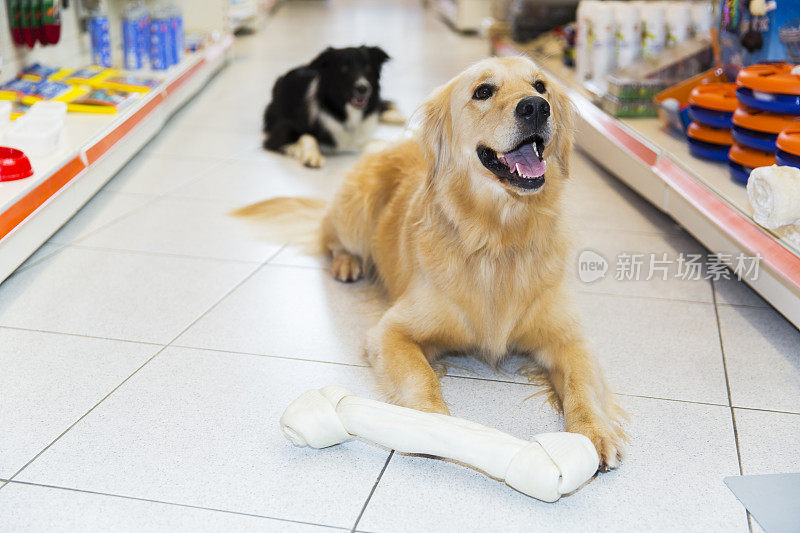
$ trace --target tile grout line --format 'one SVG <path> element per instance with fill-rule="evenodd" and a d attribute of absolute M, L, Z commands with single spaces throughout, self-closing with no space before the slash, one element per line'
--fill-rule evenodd
<path fill-rule="evenodd" d="M 24 271 L 60 252 L 67 246 L 78 246 L 80 242 L 85 240 L 94 234 L 106 229 L 108 227 L 129 217 L 160 199 L 167 196 L 167 193 L 155 194 L 135 193 L 110 189 L 104 191 L 105 186 L 109 183 L 131 162 L 140 156 L 144 152 L 140 151 L 133 157 L 99 189 L 92 196 L 59 230 L 65 226 L 90 202 L 100 193 L 103 192 L 114 194 L 130 195 L 148 198 L 141 205 L 114 218 L 81 236 L 67 242 L 51 241 L 52 235 L 44 244 L 48 243 L 59 246 L 60 248 L 20 270 L 19 267 L 15 272 Z M 185 184 L 187 185 L 195 181 L 215 168 L 222 165 L 225 160 L 218 160 L 207 169 Z M 85 245 L 84 248 L 92 248 Z"/>
<path fill-rule="evenodd" d="M 11 481 L 33 462 L 39 457 L 96 408 L 134 376 L 151 361 L 159 355 L 184 333 L 212 310 L 223 300 L 261 270 L 266 263 L 281 251 L 284 247 L 281 247 L 263 263 L 256 268 L 227 291 L 214 303 L 193 320 L 171 339 L 167 344 L 162 346 L 159 350 L 129 375 L 120 383 L 104 396 L 93 406 L 82 415 L 46 446 L 12 475 L 8 480 Z M 8 485 L 7 481 L 0 489 Z"/>
<path fill-rule="evenodd" d="M 743 474 L 741 451 L 735 413 L 735 409 L 733 406 L 731 390 L 728 371 L 723 337 L 721 329 L 721 321 L 719 315 L 719 310 L 717 305 L 716 288 L 713 280 L 710 280 L 713 301 L 714 303 L 714 311 L 718 333 L 719 347 L 720 347 L 729 406 L 736 450 L 739 473 L 740 477 Z M 749 510 L 745 507 L 748 531 L 752 533 L 752 526 Z"/>
<path fill-rule="evenodd" d="M 132 255 L 154 256 L 161 257 L 169 257 L 187 259 L 196 259 L 223 262 L 244 264 L 257 265 L 262 266 L 265 262 L 258 260 L 251 260 L 235 259 L 207 256 L 182 254 L 167 252 L 161 252 L 120 248 L 115 248 L 99 246 L 92 246 L 77 242 L 64 245 L 60 251 L 67 247 L 84 250 L 112 252 L 122 253 Z M 269 258 L 274 257 L 274 252 Z"/>
<path fill-rule="evenodd" d="M 62 486 L 31 482 L 10 480 L 5 484 L 12 484 L 54 489 L 85 494 L 104 496 L 121 499 L 130 500 L 167 505 L 186 508 L 252 517 L 300 524 L 317 526 L 335 529 L 346 530 L 348 529 L 343 527 L 289 519 L 251 513 L 202 506 L 147 498 L 110 493 Z"/>
<path fill-rule="evenodd" d="M 379 473 L 377 478 L 360 511 L 350 531 L 351 533 L 355 532 L 360 521 L 375 491 L 395 452 L 392 449 L 389 454 L 383 467 Z"/>
<path fill-rule="evenodd" d="M 172 343 L 169 347 L 228 354 L 235 356 L 242 355 L 256 357 L 264 357 L 301 362 L 343 366 L 361 369 L 369 368 L 368 364 L 347 363 L 338 361 L 330 361 L 264 353 L 248 352 L 231 349 L 214 348 L 177 344 Z M 719 407 L 730 407 L 728 404 L 709 402 L 627 393 L 614 393 L 619 396 L 700 405 Z M 501 383 L 524 386 L 535 386 L 534 384 L 524 381 L 514 381 L 510 379 L 489 378 L 485 377 L 444 374 L 443 378 L 465 379 Z M 800 416 L 800 412 L 785 411 L 743 406 L 733 406 L 734 409 L 792 415 Z"/>
<path fill-rule="evenodd" d="M 0 330 L 7 329 L 11 330 L 24 331 L 34 333 L 39 333 L 53 335 L 61 335 L 99 340 L 104 340 L 118 342 L 139 344 L 151 346 L 166 346 L 165 344 L 161 343 L 146 341 L 140 341 L 127 339 L 107 337 L 67 332 L 54 331 L 28 328 L 0 324 Z"/>

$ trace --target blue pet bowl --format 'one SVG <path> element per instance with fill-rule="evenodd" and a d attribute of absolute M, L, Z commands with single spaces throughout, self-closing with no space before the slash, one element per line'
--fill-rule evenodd
<path fill-rule="evenodd" d="M 740 144 L 747 147 L 766 152 L 775 152 L 777 148 L 776 145 L 777 135 L 752 130 L 734 125 L 732 129 L 732 134 L 735 141 Z"/>
<path fill-rule="evenodd" d="M 746 185 L 751 171 L 752 169 L 739 164 L 729 160 L 729 168 L 732 178 L 736 181 L 742 184 Z"/>
<path fill-rule="evenodd" d="M 706 159 L 722 162 L 728 161 L 729 146 L 713 144 L 689 138 L 688 139 L 689 151 L 693 156 Z"/>
<path fill-rule="evenodd" d="M 760 110 L 784 114 L 800 114 L 800 96 L 774 93 L 770 93 L 760 92 L 756 93 L 751 89 L 744 87 L 737 87 L 736 92 L 738 101 L 745 106 Z"/>
<path fill-rule="evenodd" d="M 733 113 L 726 112 L 707 109 L 693 105 L 689 105 L 689 115 L 692 119 L 694 121 L 707 126 L 720 129 L 729 129 L 732 125 L 732 119 Z"/>
<path fill-rule="evenodd" d="M 776 152 L 776 164 L 782 166 L 790 166 L 800 168 L 800 156 L 795 155 L 778 149 Z"/>

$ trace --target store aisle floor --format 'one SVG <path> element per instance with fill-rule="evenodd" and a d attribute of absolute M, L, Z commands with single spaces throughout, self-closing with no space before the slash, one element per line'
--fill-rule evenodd
<path fill-rule="evenodd" d="M 378 394 L 360 355 L 364 333 L 385 306 L 363 283 L 345 285 L 332 281 L 323 261 L 288 245 L 267 242 L 250 225 L 227 215 L 233 208 L 274 195 L 310 195 L 330 198 L 355 156 L 329 157 L 324 170 L 305 169 L 293 160 L 260 150 L 260 121 L 270 83 L 284 70 L 307 60 L 326 45 L 379 44 L 392 56 L 383 81 L 384 92 L 409 115 L 432 89 L 487 52 L 485 40 L 456 36 L 416 1 L 288 1 L 258 34 L 238 39 L 233 62 L 91 201 L 0 288 L 0 530 L 215 531 L 307 531 L 337 528 L 371 531 L 747 531 L 747 514 L 722 482 L 730 475 L 796 471 L 800 462 L 800 333 L 739 281 L 682 280 L 674 276 L 679 255 L 706 253 L 690 236 L 580 154 L 575 154 L 570 206 L 576 226 L 575 278 L 585 329 L 629 416 L 630 450 L 620 470 L 597 477 L 583 489 L 553 505 L 530 499 L 476 472 L 448 462 L 398 454 L 358 441 L 320 451 L 291 447 L 278 430 L 278 417 L 291 400 L 307 389 L 338 383 L 371 398 Z M 514 370 L 514 360 L 499 372 L 471 359 L 452 359 L 442 383 L 452 413 L 523 437 L 564 428 L 561 419 Z M 578 253 L 589 248 L 610 263 L 605 280 L 578 283 Z M 622 253 L 645 254 L 640 281 L 616 281 L 616 266 Z M 673 261 L 668 279 L 646 279 L 650 253 Z M 383 126 L 380 137 L 395 138 L 403 129 Z"/>

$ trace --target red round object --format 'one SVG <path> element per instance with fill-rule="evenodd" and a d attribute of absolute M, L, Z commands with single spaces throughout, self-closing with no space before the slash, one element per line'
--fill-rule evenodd
<path fill-rule="evenodd" d="M 0 146 L 0 182 L 17 180 L 29 177 L 33 174 L 33 170 L 27 156 L 20 150 L 13 148 Z"/>

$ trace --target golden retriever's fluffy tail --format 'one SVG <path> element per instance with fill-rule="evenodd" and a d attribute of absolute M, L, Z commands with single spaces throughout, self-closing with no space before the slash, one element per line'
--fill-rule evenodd
<path fill-rule="evenodd" d="M 233 216 L 249 218 L 258 225 L 259 236 L 275 243 L 301 245 L 307 251 L 311 253 L 320 251 L 319 235 L 320 225 L 325 213 L 327 202 L 319 198 L 296 197 L 276 197 L 240 208 L 232 212 Z"/>

